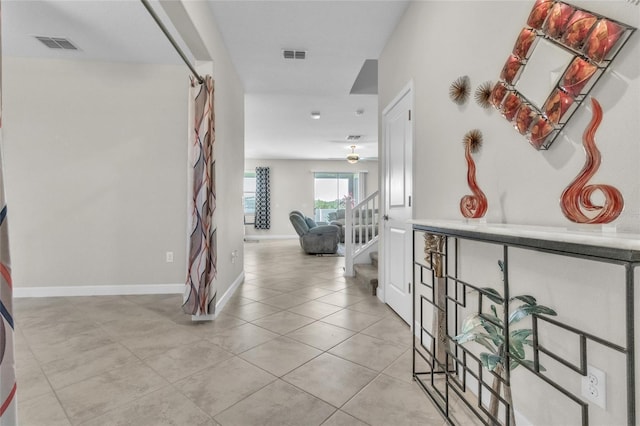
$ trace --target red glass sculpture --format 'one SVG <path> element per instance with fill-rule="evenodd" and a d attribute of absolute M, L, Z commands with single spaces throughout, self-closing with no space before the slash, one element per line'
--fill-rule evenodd
<path fill-rule="evenodd" d="M 461 199 L 460 206 L 460 210 L 463 216 L 467 218 L 480 218 L 484 216 L 487 210 L 488 205 L 486 196 L 478 186 L 476 180 L 476 167 L 471 154 L 478 151 L 482 143 L 482 135 L 479 130 L 475 129 L 466 134 L 463 141 L 465 148 L 465 158 L 467 162 L 468 169 L 467 176 L 467 181 L 473 195 L 466 195 Z"/>
<path fill-rule="evenodd" d="M 491 94 L 490 101 L 494 107 L 499 109 L 502 102 L 507 92 L 506 86 L 502 83 L 498 81 L 494 87 Z"/>
<path fill-rule="evenodd" d="M 509 84 L 514 84 L 519 71 L 522 65 L 519 58 L 514 55 L 510 55 L 504 66 L 500 76 L 500 78 Z"/>
<path fill-rule="evenodd" d="M 601 162 L 601 155 L 595 144 L 595 133 L 602 120 L 602 109 L 597 100 L 592 98 L 593 116 L 583 136 L 583 144 L 586 154 L 586 161 L 581 172 L 576 178 L 563 192 L 561 196 L 561 208 L 565 216 L 570 220 L 577 223 L 600 224 L 609 223 L 617 218 L 623 210 L 624 202 L 622 195 L 619 190 L 612 186 L 603 184 L 597 185 L 586 185 L 597 171 Z M 597 191 L 601 191 L 605 198 L 604 205 L 595 205 L 591 200 L 591 196 Z M 590 217 L 581 210 L 588 212 L 598 212 L 595 216 Z"/>
<path fill-rule="evenodd" d="M 558 2 L 552 8 L 544 25 L 544 29 L 549 36 L 553 38 L 560 38 L 564 32 L 571 16 L 574 12 L 573 8 L 567 4 Z"/>
<path fill-rule="evenodd" d="M 554 123 L 558 124 L 573 102 L 573 99 L 559 89 L 556 89 L 549 98 L 545 104 L 544 109 L 545 114 L 550 121 Z"/>
<path fill-rule="evenodd" d="M 515 119 L 516 127 L 520 133 L 520 134 L 525 135 L 532 123 L 534 118 L 537 116 L 537 113 L 531 109 L 528 105 L 522 105 L 518 111 Z"/>
<path fill-rule="evenodd" d="M 511 92 L 507 96 L 504 101 L 503 105 L 502 112 L 505 118 L 509 121 L 513 120 L 518 110 L 522 104 L 522 100 L 515 93 Z"/>
<path fill-rule="evenodd" d="M 576 57 L 571 63 L 563 77 L 560 86 L 570 95 L 574 97 L 580 94 L 597 69 L 596 66 L 578 57 Z"/>
<path fill-rule="evenodd" d="M 531 11 L 526 24 L 535 29 L 541 29 L 545 20 L 547 17 L 550 10 L 554 3 L 554 0 L 537 0 L 534 5 Z"/>
<path fill-rule="evenodd" d="M 543 117 L 539 116 L 539 117 L 534 123 L 531 129 L 530 136 L 530 141 L 533 146 L 537 149 L 541 149 L 546 141 L 548 137 L 554 129 L 553 125 Z"/>
<path fill-rule="evenodd" d="M 516 56 L 522 59 L 526 59 L 531 48 L 536 38 L 536 32 L 528 28 L 524 28 L 520 33 L 517 40 L 512 53 Z"/>
<path fill-rule="evenodd" d="M 597 20 L 595 16 L 587 12 L 577 10 L 572 16 L 568 23 L 562 39 L 565 44 L 575 49 L 580 49 L 584 43 L 589 32 Z"/>
<path fill-rule="evenodd" d="M 605 58 L 607 54 L 616 44 L 624 32 L 624 29 L 619 25 L 606 19 L 602 19 L 598 23 L 586 42 L 584 51 L 587 56 L 597 62 L 601 62 Z"/>

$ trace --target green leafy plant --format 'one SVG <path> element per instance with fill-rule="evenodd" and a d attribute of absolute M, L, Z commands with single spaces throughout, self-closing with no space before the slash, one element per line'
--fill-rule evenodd
<path fill-rule="evenodd" d="M 516 323 L 531 315 L 541 315 L 557 316 L 556 312 L 551 308 L 538 304 L 536 299 L 530 295 L 520 295 L 510 298 L 506 304 L 503 296 L 496 290 L 492 288 L 482 288 L 482 294 L 495 303 L 490 306 L 490 313 L 477 313 L 465 319 L 462 325 L 461 333 L 454 338 L 458 344 L 464 344 L 470 342 L 475 342 L 489 351 L 480 353 L 480 359 L 484 367 L 488 370 L 494 372 L 502 378 L 506 367 L 506 355 L 503 316 L 499 315 L 497 305 L 504 309 L 514 304 L 521 304 L 514 309 L 509 309 L 508 325 L 509 329 L 509 370 L 513 370 L 522 364 L 534 369 L 534 362 L 526 359 L 525 346 L 534 346 L 530 338 L 533 332 L 530 328 L 515 328 Z M 498 400 L 496 395 L 500 393 L 502 381 L 495 377 L 493 385 L 489 411 L 493 418 L 497 417 L 498 405 Z M 510 424 L 515 425 L 510 389 L 505 384 L 505 399 L 509 402 L 511 419 Z M 504 266 L 502 261 L 497 261 L 501 271 L 504 274 Z M 539 366 L 540 370 L 545 371 L 544 367 Z"/>

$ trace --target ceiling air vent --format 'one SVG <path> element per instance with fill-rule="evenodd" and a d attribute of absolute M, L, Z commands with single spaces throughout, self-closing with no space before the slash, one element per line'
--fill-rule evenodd
<path fill-rule="evenodd" d="M 283 52 L 283 57 L 286 59 L 306 59 L 306 51 L 302 50 L 297 50 L 285 49 L 281 52 Z"/>
<path fill-rule="evenodd" d="M 78 48 L 66 38 L 54 37 L 38 36 L 34 37 L 49 48 L 54 49 L 74 50 L 78 50 Z"/>
<path fill-rule="evenodd" d="M 362 135 L 348 135 L 346 139 L 348 141 L 359 141 L 362 137 Z"/>

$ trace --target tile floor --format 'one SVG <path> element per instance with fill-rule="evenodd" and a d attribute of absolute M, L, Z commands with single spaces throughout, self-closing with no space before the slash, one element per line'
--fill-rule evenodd
<path fill-rule="evenodd" d="M 157 295 L 16 299 L 15 304 L 17 323 L 16 353 L 19 385 L 19 425 L 303 425 L 442 425 L 446 423 L 411 377 L 411 335 L 409 327 L 365 288 L 343 277 L 343 257 L 304 256 L 295 240 L 275 242 L 246 243 L 245 252 L 246 280 L 213 323 L 193 323 L 180 311 L 181 295 Z"/>

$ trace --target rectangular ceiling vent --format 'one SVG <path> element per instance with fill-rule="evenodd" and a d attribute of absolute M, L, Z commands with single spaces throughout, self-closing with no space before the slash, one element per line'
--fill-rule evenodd
<path fill-rule="evenodd" d="M 361 139 L 362 135 L 348 135 L 346 139 L 348 141 L 359 141 Z"/>
<path fill-rule="evenodd" d="M 68 39 L 59 37 L 36 36 L 34 37 L 47 47 L 53 49 L 75 50 L 79 49 L 71 42 Z"/>
<path fill-rule="evenodd" d="M 306 51 L 302 50 L 297 50 L 285 49 L 281 52 L 283 52 L 283 57 L 286 59 L 306 59 Z"/>

